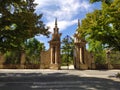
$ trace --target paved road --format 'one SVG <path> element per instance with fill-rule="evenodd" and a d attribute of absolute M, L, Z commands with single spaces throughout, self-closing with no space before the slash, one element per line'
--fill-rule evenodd
<path fill-rule="evenodd" d="M 87 70 L 82 71 L 78 70 L 41 70 L 37 69 L 31 70 L 20 70 L 22 69 L 15 70 L 1 69 L 0 72 L 0 90 L 109 90 L 120 90 L 120 80 L 114 77 L 115 74 L 119 72 L 120 72 L 120 70 L 111 70 L 105 71 Z"/>

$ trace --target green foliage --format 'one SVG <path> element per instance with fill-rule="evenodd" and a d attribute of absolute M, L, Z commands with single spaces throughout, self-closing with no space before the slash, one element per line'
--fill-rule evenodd
<path fill-rule="evenodd" d="M 62 64 L 63 66 L 67 66 L 71 64 L 73 64 L 73 56 L 70 56 L 67 52 L 66 54 L 62 54 L 61 58 L 62 56 Z"/>
<path fill-rule="evenodd" d="M 25 64 L 39 64 L 40 62 L 40 52 L 45 49 L 44 44 L 39 42 L 37 39 L 33 38 L 32 38 L 28 40 L 22 45 L 24 48 L 25 53 L 26 57 L 26 61 Z M 21 55 L 21 51 L 19 50 L 15 50 L 17 51 L 7 51 L 5 54 L 5 60 L 6 58 L 5 63 L 6 64 L 20 64 Z"/>
<path fill-rule="evenodd" d="M 113 0 L 90 0 L 91 3 L 99 2 L 103 2 L 107 4 L 109 4 L 113 2 Z"/>
<path fill-rule="evenodd" d="M 7 51 L 5 54 L 5 60 L 4 64 L 19 64 L 20 62 L 20 58 L 21 54 L 20 51 L 14 51 L 10 52 L 12 51 Z"/>
<path fill-rule="evenodd" d="M 101 62 L 105 61 L 105 53 L 104 49 L 107 48 L 114 47 L 114 49 L 120 51 L 120 0 L 89 0 L 93 3 L 94 2 L 102 1 L 102 6 L 101 10 L 95 10 L 91 13 L 89 13 L 87 14 L 85 19 L 82 20 L 82 24 L 80 28 L 79 27 L 78 31 L 82 37 L 85 37 L 88 43 L 89 49 L 89 51 L 93 52 L 95 56 L 96 60 L 96 61 L 100 61 Z"/>
<path fill-rule="evenodd" d="M 73 50 L 74 46 L 73 48 L 74 44 L 73 43 L 73 39 L 67 35 L 64 39 L 63 37 L 62 44 L 62 65 L 68 65 L 73 63 Z"/>
<path fill-rule="evenodd" d="M 48 29 L 45 28 L 45 26 L 41 20 L 42 14 L 38 15 L 35 13 L 35 9 L 36 5 L 34 2 L 34 0 L 0 0 L 0 50 L 1 52 L 5 52 L 7 51 L 19 49 L 20 50 L 22 48 L 21 43 L 24 43 L 24 41 L 32 37 L 33 37 L 38 34 L 48 35 L 49 34 Z"/>
<path fill-rule="evenodd" d="M 118 0 L 113 0 L 115 1 L 111 2 L 111 4 L 108 4 L 103 2 L 102 5 L 102 9 L 100 10 L 95 10 L 94 12 L 90 13 L 87 14 L 85 19 L 82 22 L 82 27 L 85 31 L 85 33 L 88 37 L 88 38 L 96 40 L 102 42 L 103 45 L 107 45 L 109 47 L 115 47 L 115 49 L 120 50 L 120 27 L 119 29 L 120 25 L 120 20 L 119 22 L 120 16 L 120 1 Z"/>
<path fill-rule="evenodd" d="M 103 0 L 90 0 L 91 3 L 102 1 Z"/>
<path fill-rule="evenodd" d="M 44 44 L 39 42 L 37 39 L 33 38 L 30 39 L 25 42 L 25 46 L 26 58 L 26 64 L 36 64 L 40 63 L 40 52 L 43 50 L 45 50 Z"/>
<path fill-rule="evenodd" d="M 89 47 L 88 50 L 94 54 L 95 63 L 100 64 L 105 64 L 106 62 L 106 53 L 103 46 L 102 47 L 102 43 L 99 41 L 92 41 L 92 39 L 89 43 Z"/>
<path fill-rule="evenodd" d="M 111 64 L 120 64 L 120 51 L 112 51 L 110 55 L 110 60 Z"/>

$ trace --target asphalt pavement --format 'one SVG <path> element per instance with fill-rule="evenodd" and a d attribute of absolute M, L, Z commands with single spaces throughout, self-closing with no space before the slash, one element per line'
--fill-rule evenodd
<path fill-rule="evenodd" d="M 58 70 L 40 69 L 0 69 L 0 90 L 120 90 L 120 79 L 116 78 L 115 75 L 116 74 L 119 72 L 120 72 L 120 70 L 73 70 L 75 69 L 67 70 Z"/>

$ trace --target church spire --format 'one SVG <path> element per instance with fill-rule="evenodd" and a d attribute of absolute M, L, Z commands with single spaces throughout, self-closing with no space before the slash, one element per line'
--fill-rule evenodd
<path fill-rule="evenodd" d="M 78 30 L 80 27 L 80 20 L 78 18 L 78 28 L 77 26 L 76 34 L 78 34 Z"/>
<path fill-rule="evenodd" d="M 57 24 L 57 19 L 56 17 L 55 22 L 54 33 L 57 34 L 58 34 L 59 27 L 58 29 Z"/>
<path fill-rule="evenodd" d="M 78 18 L 78 29 L 80 26 L 80 20 Z"/>
<path fill-rule="evenodd" d="M 57 27 L 57 17 L 55 20 L 55 27 Z"/>

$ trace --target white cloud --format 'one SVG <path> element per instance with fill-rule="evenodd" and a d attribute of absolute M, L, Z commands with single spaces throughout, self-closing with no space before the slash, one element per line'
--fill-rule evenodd
<path fill-rule="evenodd" d="M 75 24 L 77 24 L 78 19 L 82 19 L 84 18 L 86 13 L 93 11 L 93 10 L 98 8 L 99 6 L 100 8 L 100 3 L 98 6 L 98 4 L 94 6 L 93 4 L 89 4 L 89 0 L 35 0 L 35 3 L 38 3 L 38 6 L 36 7 L 36 11 L 38 14 L 43 13 L 43 18 L 42 18 L 44 22 L 47 26 L 50 26 L 50 31 L 53 32 L 53 29 L 55 25 L 55 18 L 59 19 L 58 20 L 58 27 L 61 33 L 63 33 L 61 38 L 65 36 L 67 34 L 69 34 L 71 36 L 74 34 L 76 26 L 75 28 Z M 45 46 L 48 48 L 49 45 L 48 42 L 50 39 L 49 37 L 49 39 L 41 35 L 40 36 L 36 36 L 37 39 L 42 42 L 45 42 Z M 67 31 L 69 26 L 74 26 L 68 29 L 70 29 L 69 32 Z M 72 30 L 73 28 L 74 30 Z"/>
<path fill-rule="evenodd" d="M 80 6 L 81 9 L 86 10 L 84 9 L 89 10 L 91 6 L 90 5 L 88 2 L 84 1 L 83 1 Z"/>
<path fill-rule="evenodd" d="M 90 8 L 90 4 L 88 2 L 90 1 L 86 0 L 35 0 L 35 3 L 38 3 L 38 6 L 36 8 L 36 12 L 39 13 L 43 13 L 44 17 L 46 20 L 46 25 L 50 26 L 51 28 L 51 30 L 54 26 L 54 21 L 57 16 L 58 20 L 58 25 L 61 31 L 66 29 L 68 27 L 76 23 L 76 19 L 79 19 L 75 17 L 76 15 L 80 14 L 80 12 L 89 10 Z"/>

